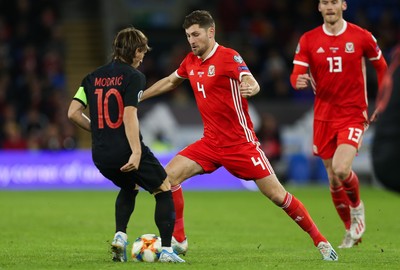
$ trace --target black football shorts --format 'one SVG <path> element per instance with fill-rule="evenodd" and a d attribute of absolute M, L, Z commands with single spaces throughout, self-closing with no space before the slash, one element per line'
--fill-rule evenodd
<path fill-rule="evenodd" d="M 161 185 L 166 178 L 167 175 L 163 167 L 158 160 L 151 151 L 145 151 L 141 159 L 138 171 L 125 172 L 121 172 L 119 167 L 117 168 L 106 168 L 98 166 L 97 167 L 102 175 L 113 182 L 114 184 L 122 189 L 134 189 L 136 184 L 151 193 Z"/>

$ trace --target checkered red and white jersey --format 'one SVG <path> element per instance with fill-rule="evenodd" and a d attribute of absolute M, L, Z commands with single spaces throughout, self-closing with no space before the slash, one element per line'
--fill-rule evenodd
<path fill-rule="evenodd" d="M 179 78 L 189 79 L 202 119 L 204 126 L 204 137 L 216 145 L 221 146 L 230 146 L 257 140 L 249 114 L 247 100 L 241 97 L 239 90 L 240 78 L 245 74 L 251 74 L 247 66 L 240 55 L 234 50 L 216 44 L 207 58 L 203 60 L 195 55 L 191 52 L 186 56 L 175 73 Z"/>

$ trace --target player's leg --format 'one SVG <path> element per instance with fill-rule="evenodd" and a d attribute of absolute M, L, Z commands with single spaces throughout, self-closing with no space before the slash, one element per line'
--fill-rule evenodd
<path fill-rule="evenodd" d="M 331 197 L 335 208 L 347 231 L 349 229 L 351 224 L 349 204 L 346 192 L 340 180 L 333 170 L 332 163 L 333 157 L 337 148 L 337 143 L 338 131 L 337 127 L 323 121 L 319 121 L 315 120 L 314 123 L 313 139 L 314 149 L 314 154 L 320 157 L 323 161 L 327 174 L 329 182 L 330 188 Z"/>
<path fill-rule="evenodd" d="M 104 176 L 112 181 L 120 190 L 117 196 L 115 203 L 115 218 L 116 232 L 121 232 L 126 233 L 127 226 L 130 218 L 134 210 L 135 206 L 135 202 L 139 187 L 135 183 L 133 180 L 135 176 L 131 173 L 124 173 L 120 172 L 119 168 L 114 169 L 100 169 L 100 171 Z"/>
<path fill-rule="evenodd" d="M 138 188 L 133 181 L 133 174 L 124 174 L 120 172 L 119 168 L 113 169 L 109 169 L 99 168 L 99 170 L 104 176 L 112 181 L 116 186 L 120 187 L 120 190 L 117 196 L 115 203 L 115 227 L 116 225 L 115 234 L 111 246 L 112 257 L 113 261 L 127 262 L 127 256 L 126 251 L 128 243 L 128 237 L 126 233 L 128 223 L 132 213 L 133 213 L 135 206 L 135 200 L 138 193 Z"/>
<path fill-rule="evenodd" d="M 275 175 L 271 175 L 261 179 L 256 180 L 255 182 L 262 193 L 278 206 L 282 208 L 302 229 L 308 233 L 313 240 L 315 246 L 317 246 L 319 242 L 327 240 L 319 231 L 317 227 L 311 218 L 308 212 L 304 206 L 296 197 L 285 190 L 278 180 Z"/>
<path fill-rule="evenodd" d="M 255 182 L 262 193 L 277 205 L 283 209 L 293 221 L 295 221 L 303 230 L 309 234 L 313 241 L 315 246 L 318 248 L 324 260 L 337 260 L 338 257 L 335 251 L 325 237 L 322 235 L 303 204 L 296 197 L 285 190 L 274 174 L 255 181 Z"/>
<path fill-rule="evenodd" d="M 345 235 L 342 242 L 339 246 L 339 248 L 350 248 L 356 243 L 350 236 L 351 218 L 350 213 L 349 200 L 342 182 L 334 170 L 333 165 L 333 161 L 335 153 L 338 147 L 338 143 L 343 139 L 348 140 L 348 129 L 337 124 L 328 123 L 323 121 L 314 120 L 314 128 L 313 141 L 314 145 L 313 149 L 315 155 L 319 156 L 322 160 L 326 169 L 329 181 L 331 197 L 335 208 L 345 227 Z M 346 134 L 342 132 L 346 130 Z"/>
<path fill-rule="evenodd" d="M 155 213 L 155 222 L 159 231 L 161 239 L 162 249 L 159 259 L 160 262 L 181 262 L 179 263 L 186 262 L 178 256 L 174 251 L 171 244 L 172 240 L 172 234 L 174 229 L 175 219 L 175 211 L 172 197 L 172 193 L 170 189 L 170 184 L 166 178 L 164 183 L 160 186 L 154 194 L 156 202 Z"/>
<path fill-rule="evenodd" d="M 249 143 L 224 149 L 223 166 L 234 175 L 243 179 L 257 179 L 255 182 L 261 192 L 273 202 L 280 207 L 305 231 L 310 235 L 315 245 L 323 256 L 323 260 L 337 260 L 337 255 L 327 240 L 319 231 L 303 204 L 294 196 L 286 191 L 277 178 L 265 154 L 261 149 L 259 143 Z"/>
<path fill-rule="evenodd" d="M 176 214 L 176 219 L 172 242 L 173 249 L 179 254 L 185 254 L 187 250 L 188 246 L 187 240 L 184 227 L 184 199 L 182 189 L 180 184 L 187 179 L 195 175 L 205 173 L 211 173 L 219 167 L 218 162 L 218 151 L 207 143 L 206 139 L 203 138 L 188 146 L 178 153 L 166 166 L 167 176 L 171 186 Z"/>
<path fill-rule="evenodd" d="M 255 182 L 261 192 L 273 202 L 280 207 L 304 230 L 309 233 L 315 244 L 317 246 L 319 242 L 326 242 L 326 240 L 318 230 L 302 203 L 294 196 L 286 191 L 277 178 L 275 173 L 263 151 L 261 149 L 259 143 L 250 143 L 231 147 L 224 150 L 224 159 L 223 166 L 234 175 L 244 179 L 256 179 Z"/>
<path fill-rule="evenodd" d="M 335 152 L 332 162 L 332 169 L 335 176 L 339 179 L 347 193 L 350 204 L 350 206 L 355 207 L 360 204 L 359 187 L 359 183 L 357 175 L 352 171 L 352 164 L 355 157 L 357 153 L 357 149 L 353 145 L 345 144 L 340 144 Z"/>
<path fill-rule="evenodd" d="M 174 241 L 172 245 L 178 254 L 185 254 L 187 250 L 188 246 L 184 225 L 184 198 L 181 183 L 187 179 L 204 171 L 199 164 L 192 160 L 184 156 L 178 154 L 170 161 L 166 167 L 167 177 L 168 180 L 171 184 L 171 188 L 174 205 L 175 209 L 176 217 L 172 241 Z"/>
<path fill-rule="evenodd" d="M 332 200 L 335 208 L 337 212 L 345 227 L 345 234 L 341 244 L 340 243 L 339 248 L 349 248 L 356 244 L 354 240 L 350 236 L 350 230 L 351 222 L 349 202 L 346 192 L 341 182 L 338 178 L 333 172 L 332 167 L 332 159 L 327 159 L 323 161 L 327 172 L 330 185 L 330 191 Z"/>
<path fill-rule="evenodd" d="M 115 204 L 115 216 L 116 232 L 113 239 L 112 244 L 112 252 L 114 261 L 127 261 L 127 257 L 126 250 L 128 242 L 128 237 L 126 233 L 127 227 L 130 217 L 133 212 L 135 205 L 135 199 L 138 193 L 138 190 L 126 189 L 121 189 L 118 194 Z"/>
<path fill-rule="evenodd" d="M 350 234 L 351 238 L 355 241 L 355 244 L 361 241 L 361 237 L 365 231 L 365 215 L 364 204 L 360 199 L 359 182 L 358 178 L 355 172 L 351 169 L 354 158 L 357 152 L 357 148 L 352 145 L 348 144 L 340 144 L 337 149 L 333 158 L 332 165 L 332 169 L 334 173 L 338 178 L 341 182 L 347 195 L 348 200 L 350 204 L 350 213 L 351 219 Z"/>
<path fill-rule="evenodd" d="M 143 158 L 142 156 L 140 167 L 135 178 L 138 185 L 139 185 L 154 195 L 156 202 L 154 216 L 155 223 L 158 229 L 161 240 L 162 251 L 159 260 L 161 262 L 185 262 L 174 253 L 171 246 L 172 234 L 174 229 L 175 219 L 175 211 L 173 203 L 170 183 L 167 179 L 167 175 L 165 170 L 163 167 L 151 152 L 147 152 Z"/>
<path fill-rule="evenodd" d="M 120 190 L 116 199 L 115 206 L 115 216 L 116 232 L 121 232 L 126 233 L 127 226 L 132 213 L 133 213 L 135 206 L 135 200 L 138 193 L 138 189 L 120 189 Z"/>
<path fill-rule="evenodd" d="M 175 219 L 175 212 L 169 183 L 165 179 L 165 183 L 160 187 L 158 192 L 154 193 L 154 196 L 156 201 L 154 219 L 162 240 L 162 247 L 171 247 L 171 240 L 174 227 Z"/>

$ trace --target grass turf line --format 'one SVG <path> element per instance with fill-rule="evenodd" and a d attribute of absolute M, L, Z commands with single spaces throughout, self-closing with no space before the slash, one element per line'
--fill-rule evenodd
<path fill-rule="evenodd" d="M 367 230 L 359 247 L 344 250 L 336 249 L 340 257 L 338 262 L 324 262 L 310 239 L 282 210 L 271 203 L 259 193 L 247 191 L 239 192 L 185 192 L 185 219 L 190 248 L 184 259 L 188 262 L 183 265 L 177 264 L 115 263 L 110 260 L 109 245 L 114 233 L 114 201 L 118 191 L 0 191 L 0 269 L 130 269 L 134 268 L 145 269 L 253 269 L 261 268 L 272 269 L 400 269 L 400 237 L 398 233 L 400 220 L 396 207 L 400 204 L 400 196 L 377 188 L 362 187 L 361 193 L 366 207 Z M 286 188 L 304 203 L 321 231 L 335 247 L 339 246 L 345 230 L 333 207 L 327 187 L 314 186 L 302 187 L 291 187 Z M 146 192 L 141 192 L 137 199 L 135 212 L 127 229 L 131 244 L 137 236 L 146 233 L 157 233 L 153 218 L 155 203 L 153 197 Z"/>

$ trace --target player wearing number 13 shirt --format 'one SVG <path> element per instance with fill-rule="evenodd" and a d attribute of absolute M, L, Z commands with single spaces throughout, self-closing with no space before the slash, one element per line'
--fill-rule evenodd
<path fill-rule="evenodd" d="M 386 62 L 378 45 L 372 34 L 366 30 L 343 19 L 343 11 L 347 9 L 347 3 L 343 0 L 319 0 L 318 9 L 322 15 L 324 21 L 323 25 L 305 33 L 301 37 L 294 58 L 294 66 L 291 78 L 291 84 L 296 90 L 304 89 L 311 85 L 315 92 L 314 111 L 313 152 L 322 159 L 328 175 L 333 203 L 345 227 L 345 236 L 339 248 L 350 248 L 361 242 L 361 238 L 365 230 L 365 216 L 363 203 L 360 199 L 358 177 L 352 169 L 352 164 L 362 141 L 362 137 L 370 121 L 374 121 L 382 108 L 378 101 L 374 114 L 368 119 L 368 105 L 366 83 L 366 58 L 371 62 L 376 71 L 378 80 L 378 86 L 380 86 L 387 69 Z"/>
<path fill-rule="evenodd" d="M 283 209 L 302 229 L 308 233 L 325 260 L 337 260 L 337 255 L 325 237 L 321 234 L 302 203 L 294 196 L 286 191 L 277 178 L 255 135 L 248 110 L 247 98 L 259 93 L 259 86 L 249 69 L 239 54 L 234 50 L 218 44 L 215 39 L 215 22 L 208 11 L 197 10 L 186 16 L 183 24 L 188 42 L 192 50 L 182 62 L 177 70 L 167 77 L 160 80 L 144 91 L 142 100 L 172 90 L 185 80 L 189 80 L 204 124 L 204 133 L 201 139 L 191 144 L 179 152 L 166 166 L 167 178 L 172 186 L 173 197 L 176 213 L 176 221 L 173 236 L 173 246 L 177 253 L 187 253 L 188 243 L 184 229 L 183 214 L 184 200 L 180 183 L 197 174 L 211 173 L 222 166 L 233 175 L 246 180 L 254 180 L 261 192 L 272 201 Z"/>

